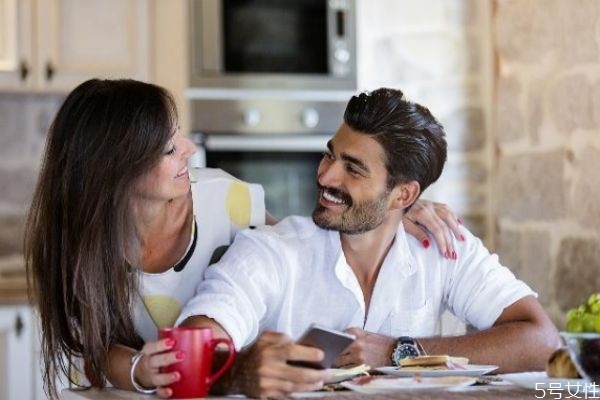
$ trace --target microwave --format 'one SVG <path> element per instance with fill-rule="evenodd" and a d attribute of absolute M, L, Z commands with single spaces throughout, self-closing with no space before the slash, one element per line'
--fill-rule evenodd
<path fill-rule="evenodd" d="M 356 90 L 356 33 L 355 0 L 190 0 L 190 44 L 191 50 L 190 83 L 192 87 L 260 89 Z"/>

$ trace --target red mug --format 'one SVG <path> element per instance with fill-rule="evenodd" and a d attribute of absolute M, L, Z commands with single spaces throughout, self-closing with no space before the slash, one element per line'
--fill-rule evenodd
<path fill-rule="evenodd" d="M 208 328 L 185 327 L 159 328 L 159 339 L 172 338 L 175 342 L 172 351 L 184 351 L 184 357 L 182 361 L 159 369 L 163 373 L 178 371 L 182 379 L 167 386 L 172 390 L 172 397 L 177 399 L 206 397 L 210 388 L 215 382 L 231 365 L 235 356 L 235 349 L 231 340 L 213 338 L 212 330 Z M 222 343 L 227 344 L 229 351 L 228 358 L 222 367 L 211 375 L 214 350 L 217 345 Z"/>

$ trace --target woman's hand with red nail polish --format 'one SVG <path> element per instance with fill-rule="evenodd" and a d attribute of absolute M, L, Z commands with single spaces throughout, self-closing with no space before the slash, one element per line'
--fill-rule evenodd
<path fill-rule="evenodd" d="M 147 342 L 142 349 L 143 355 L 135 371 L 136 381 L 143 386 L 149 388 L 154 387 L 158 388 L 156 393 L 159 397 L 166 398 L 172 396 L 172 389 L 165 387 L 180 380 L 181 376 L 179 372 L 162 373 L 161 368 L 180 362 L 185 358 L 184 352 L 180 350 L 172 350 L 176 343 L 173 339 L 168 338 L 156 341 Z"/>
<path fill-rule="evenodd" d="M 464 236 L 461 232 L 461 228 L 459 220 L 447 205 L 426 200 L 421 199 L 416 202 L 413 205 L 405 215 L 403 219 L 403 224 L 407 233 L 412 235 L 419 239 L 425 248 L 429 247 L 431 235 L 432 235 L 441 255 L 447 258 L 453 258 L 452 253 L 456 254 L 453 244 L 452 234 L 459 240 L 464 241 Z"/>

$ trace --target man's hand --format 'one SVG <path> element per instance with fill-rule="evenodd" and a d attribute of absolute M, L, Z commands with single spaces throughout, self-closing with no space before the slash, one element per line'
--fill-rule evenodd
<path fill-rule="evenodd" d="M 319 390 L 329 374 L 324 370 L 317 370 L 287 365 L 287 360 L 299 360 L 317 362 L 323 360 L 324 354 L 320 349 L 300 345 L 293 342 L 286 335 L 272 332 L 264 332 L 250 348 L 238 357 L 232 379 L 243 394 L 253 397 L 270 398 L 286 398 L 291 392 Z"/>
<path fill-rule="evenodd" d="M 352 327 L 345 331 L 356 336 L 356 340 L 335 360 L 334 365 L 341 368 L 348 368 L 363 364 L 367 364 L 371 367 L 375 367 L 391 365 L 391 355 L 396 343 L 396 339 L 386 336 L 364 331 L 363 329 Z"/>
<path fill-rule="evenodd" d="M 414 236 L 421 241 L 424 247 L 430 247 L 428 232 L 432 234 L 443 257 L 451 259 L 456 259 L 457 255 L 456 251 L 453 247 L 451 237 L 452 233 L 459 240 L 465 240 L 460 228 L 461 222 L 447 205 L 426 200 L 421 199 L 416 201 L 404 216 L 403 222 L 406 232 Z"/>

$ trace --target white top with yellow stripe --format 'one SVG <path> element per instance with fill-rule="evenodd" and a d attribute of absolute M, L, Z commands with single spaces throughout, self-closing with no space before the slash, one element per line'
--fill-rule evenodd
<path fill-rule="evenodd" d="M 204 272 L 215 252 L 231 243 L 236 233 L 245 228 L 265 224 L 264 192 L 262 186 L 255 184 L 249 184 L 233 177 L 220 169 L 197 168 L 190 170 L 194 214 L 197 227 L 197 240 L 191 256 L 183 268 L 178 271 L 172 268 L 160 274 L 142 273 L 140 284 L 140 296 L 135 302 L 133 309 L 134 324 L 138 333 L 145 341 L 156 340 L 158 327 L 172 327 L 182 308 L 194 294 L 195 289 L 203 278 Z"/>

